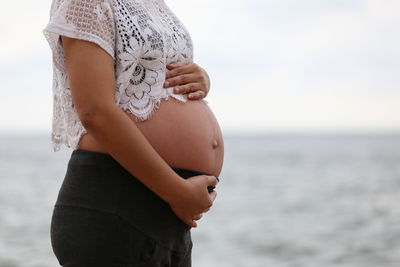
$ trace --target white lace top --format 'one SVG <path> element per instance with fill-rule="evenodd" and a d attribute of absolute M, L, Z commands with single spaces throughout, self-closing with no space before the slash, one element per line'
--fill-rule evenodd
<path fill-rule="evenodd" d="M 174 61 L 187 62 L 193 62 L 193 51 L 191 38 L 187 30 L 168 7 L 163 0 L 53 0 L 50 13 L 50 20 L 43 32 L 50 46 L 53 56 L 53 117 L 51 138 L 54 151 L 60 150 L 61 144 L 76 149 L 80 138 L 86 131 L 78 117 L 72 101 L 71 92 L 65 66 L 65 60 L 62 46 L 60 42 L 60 35 L 89 41 L 97 44 L 113 57 L 116 70 L 115 101 L 118 106 L 134 115 L 139 122 L 149 118 L 162 99 L 166 99 L 170 96 L 183 102 L 187 101 L 187 96 L 173 93 L 172 88 L 162 88 L 167 70 L 166 65 Z"/>

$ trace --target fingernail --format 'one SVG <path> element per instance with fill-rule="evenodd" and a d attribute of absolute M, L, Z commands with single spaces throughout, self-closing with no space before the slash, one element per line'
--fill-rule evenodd
<path fill-rule="evenodd" d="M 167 80 L 164 84 L 165 87 L 168 87 L 169 86 L 169 82 Z"/>
<path fill-rule="evenodd" d="M 194 96 L 194 94 L 190 93 L 189 96 L 191 98 L 195 97 Z"/>
<path fill-rule="evenodd" d="M 174 88 L 174 93 L 179 93 L 179 91 L 180 93 L 179 88 Z"/>

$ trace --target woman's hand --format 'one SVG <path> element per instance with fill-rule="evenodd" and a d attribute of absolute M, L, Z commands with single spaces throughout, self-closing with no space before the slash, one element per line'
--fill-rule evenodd
<path fill-rule="evenodd" d="M 185 180 L 185 188 L 184 192 L 181 192 L 180 196 L 175 199 L 175 201 L 169 203 L 171 208 L 178 218 L 180 218 L 183 222 L 192 227 L 197 227 L 197 223 L 195 221 L 200 219 L 203 213 L 207 212 L 212 206 L 217 194 L 216 191 L 211 191 L 209 194 L 208 187 L 211 186 L 215 187 L 218 182 L 215 176 L 201 175 L 197 175 L 189 178 Z"/>
<path fill-rule="evenodd" d="M 188 94 L 188 100 L 198 100 L 206 97 L 209 91 L 210 87 L 210 80 L 208 75 L 206 71 L 195 63 L 174 62 L 166 66 L 169 71 L 166 74 L 166 80 L 164 84 L 164 88 L 169 88 L 175 86 L 174 93 L 179 94 Z"/>

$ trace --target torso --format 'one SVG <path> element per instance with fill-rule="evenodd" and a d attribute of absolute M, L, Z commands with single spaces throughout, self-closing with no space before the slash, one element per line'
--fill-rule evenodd
<path fill-rule="evenodd" d="M 172 167 L 181 168 L 203 172 L 212 175 L 219 176 L 223 165 L 224 147 L 221 130 L 213 113 L 205 102 L 188 100 L 187 102 L 181 102 L 170 97 L 168 100 L 163 100 L 158 108 L 150 119 L 142 122 L 136 122 L 132 114 L 125 112 L 131 119 L 161 157 Z M 78 147 L 81 149 L 107 153 L 105 149 L 94 140 L 93 136 L 88 133 L 81 138 Z"/>

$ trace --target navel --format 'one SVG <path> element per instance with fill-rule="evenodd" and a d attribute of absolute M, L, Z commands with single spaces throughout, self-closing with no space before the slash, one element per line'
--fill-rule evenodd
<path fill-rule="evenodd" d="M 219 144 L 218 143 L 217 139 L 214 139 L 212 143 L 212 146 L 214 149 L 218 147 Z"/>

